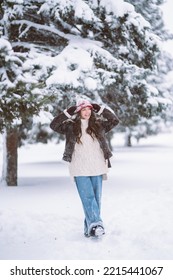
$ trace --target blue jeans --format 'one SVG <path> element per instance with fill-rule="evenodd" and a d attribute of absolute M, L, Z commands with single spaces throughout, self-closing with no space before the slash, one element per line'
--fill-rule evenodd
<path fill-rule="evenodd" d="M 102 187 L 102 175 L 98 175 L 100 176 L 80 176 L 74 177 L 74 178 L 77 188 L 83 207 L 85 216 L 84 225 L 84 233 L 89 235 L 92 228 L 93 227 L 99 225 L 103 226 L 102 220 L 100 216 L 101 205 Z"/>

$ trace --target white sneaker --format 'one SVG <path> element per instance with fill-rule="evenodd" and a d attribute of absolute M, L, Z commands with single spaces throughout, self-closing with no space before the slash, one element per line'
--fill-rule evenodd
<path fill-rule="evenodd" d="M 95 236 L 98 237 L 103 235 L 104 234 L 105 234 L 104 228 L 102 226 L 98 225 L 97 227 L 96 225 L 95 232 Z"/>

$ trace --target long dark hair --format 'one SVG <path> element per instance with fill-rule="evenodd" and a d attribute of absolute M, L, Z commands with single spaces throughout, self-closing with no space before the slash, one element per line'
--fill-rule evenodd
<path fill-rule="evenodd" d="M 100 135 L 100 124 L 97 119 L 94 112 L 92 111 L 91 110 L 91 115 L 89 119 L 88 126 L 86 130 L 86 131 L 93 139 L 93 141 L 95 137 L 96 138 L 98 139 Z M 74 121 L 73 127 L 74 133 L 76 137 L 76 142 L 79 143 L 77 144 L 82 143 L 81 140 L 82 133 L 81 128 L 81 120 L 80 113 L 78 113 Z"/>

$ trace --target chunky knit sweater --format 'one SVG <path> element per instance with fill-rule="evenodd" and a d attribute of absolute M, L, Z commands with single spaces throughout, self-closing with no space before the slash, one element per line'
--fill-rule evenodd
<path fill-rule="evenodd" d="M 96 138 L 93 139 L 86 131 L 86 130 L 88 126 L 88 120 L 82 119 L 81 120 L 81 131 L 82 129 L 81 143 L 76 143 L 72 157 L 72 161 L 69 165 L 70 176 L 94 176 L 106 174 L 108 170 L 106 161 L 105 160 L 102 149 L 101 150 L 100 145 Z"/>

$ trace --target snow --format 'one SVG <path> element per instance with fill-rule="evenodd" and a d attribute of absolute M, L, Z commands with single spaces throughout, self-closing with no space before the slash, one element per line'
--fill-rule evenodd
<path fill-rule="evenodd" d="M 49 85 L 56 84 L 58 80 L 59 85 L 60 84 L 70 84 L 74 86 L 74 87 L 78 87 L 80 84 L 78 80 L 81 73 L 81 71 L 85 72 L 89 71 L 92 67 L 93 63 L 89 53 L 83 49 L 71 46 L 67 46 L 61 53 L 61 54 L 56 57 L 55 60 L 57 66 L 57 70 L 54 71 L 53 75 L 48 78 L 46 83 Z M 74 67 L 71 69 L 72 65 Z"/>
<path fill-rule="evenodd" d="M 96 80 L 90 77 L 89 77 L 85 79 L 84 82 L 85 87 L 89 90 L 96 90 L 97 88 L 97 84 Z"/>
<path fill-rule="evenodd" d="M 11 45 L 6 39 L 2 38 L 0 40 L 0 49 L 4 50 L 8 52 L 13 52 L 12 49 Z"/>
<path fill-rule="evenodd" d="M 44 111 L 40 111 L 38 115 L 34 115 L 33 118 L 33 122 L 34 124 L 38 123 L 42 125 L 46 124 L 51 122 L 52 118 L 52 114 L 50 112 Z"/>
<path fill-rule="evenodd" d="M 105 83 L 110 83 L 110 79 L 116 79 L 117 74 L 101 69 L 97 70 L 94 64 L 94 60 L 98 60 L 102 63 L 106 65 L 107 68 L 118 68 L 122 67 L 122 61 L 115 58 L 107 51 L 101 48 L 94 43 L 89 40 L 78 40 L 77 38 L 73 39 L 66 48 L 58 55 L 54 59 L 54 65 L 56 68 L 50 76 L 46 81 L 46 85 L 49 86 L 58 84 L 61 85 L 68 85 L 76 88 L 80 86 L 83 87 L 83 83 L 87 90 L 95 90 L 96 88 L 103 87 L 103 81 L 98 79 L 98 76 L 102 76 Z"/>
<path fill-rule="evenodd" d="M 75 17 L 79 19 L 80 19 L 84 20 L 82 19 L 84 18 L 89 21 L 98 21 L 98 19 L 94 14 L 94 13 L 85 2 L 78 0 L 79 1 L 75 1 Z"/>
<path fill-rule="evenodd" d="M 106 230 L 106 234 L 102 239 L 96 240 L 83 238 L 83 210 L 74 183 L 69 177 L 67 164 L 61 161 L 64 146 L 63 142 L 58 145 L 51 143 L 46 145 L 40 144 L 19 148 L 19 187 L 5 187 L 1 185 L 0 192 L 0 259 L 12 260 L 25 259 L 103 259 L 154 259 L 173 259 L 173 227 L 172 223 L 173 209 L 172 198 L 173 194 L 172 185 L 172 151 L 173 147 L 172 134 L 165 134 L 141 140 L 139 144 L 134 143 L 133 148 L 124 148 L 122 135 L 117 134 L 114 139 L 114 155 L 108 181 L 104 182 L 103 188 L 102 215 Z M 36 66 L 41 66 L 37 73 L 38 78 L 42 77 L 49 86 L 55 83 L 70 85 L 76 87 L 85 85 L 88 90 L 94 90 L 100 86 L 97 75 L 103 77 L 100 83 L 109 83 L 111 79 L 116 79 L 116 73 L 114 77 L 111 71 L 105 71 L 101 69 L 95 72 L 94 60 L 100 60 L 107 68 L 120 70 L 123 66 L 123 62 L 119 59 L 114 58 L 109 52 L 103 49 L 102 43 L 94 40 L 91 32 L 89 38 L 82 38 L 74 34 L 80 34 L 79 30 L 71 34 L 64 33 L 56 29 L 54 25 L 48 26 L 24 20 L 14 20 L 13 24 L 23 23 L 25 27 L 20 35 L 24 36 L 30 27 L 52 32 L 60 37 L 65 38 L 69 43 L 58 56 L 52 57 L 41 54 L 35 58 L 34 51 L 37 46 L 31 46 L 31 60 L 24 64 L 24 69 L 29 71 L 31 65 Z M 140 15 L 136 13 L 132 5 L 121 0 L 101 0 L 100 2 L 108 13 L 107 18 L 111 24 L 112 18 L 111 14 L 119 16 L 128 13 L 128 24 L 138 26 L 139 35 L 148 24 Z M 64 11 L 72 2 L 76 8 L 75 13 L 76 17 L 81 18 L 86 22 L 92 20 L 100 24 L 94 17 L 92 9 L 87 8 L 86 1 L 51 0 L 45 2 L 40 9 L 40 13 L 48 12 L 58 3 L 62 3 L 60 12 Z M 50 122 L 51 114 L 41 111 L 39 115 L 33 119 L 35 123 L 42 119 L 42 124 Z M 12 52 L 11 46 L 6 40 L 1 38 L 0 43 L 0 48 Z M 146 32 L 145 36 L 148 40 L 147 44 L 150 45 L 159 40 L 154 35 L 151 41 L 151 34 Z M 144 71 L 130 64 L 128 73 L 130 82 L 132 69 L 136 72 Z M 129 49 L 121 46 L 121 53 L 127 53 Z M 26 73 L 24 78 L 30 82 L 31 76 Z M 27 45 L 28 43 L 14 42 L 13 47 L 17 44 Z M 19 0 L 15 3 L 21 4 L 23 0 Z M 92 5 L 96 5 L 98 1 L 94 0 Z M 50 79 L 46 77 L 50 70 Z M 2 149 L 0 149 L 0 158 L 2 158 Z M 2 159 L 0 165 L 0 173 L 2 168 Z M 16 58 L 11 55 L 12 62 Z"/>
<path fill-rule="evenodd" d="M 111 14 L 113 12 L 117 17 L 119 16 L 123 17 L 126 14 L 132 12 L 134 12 L 134 6 L 129 3 L 126 2 L 122 0 L 115 0 L 117 1 L 111 0 L 100 0 L 100 6 L 104 7 L 106 11 L 106 13 Z M 96 8 L 98 5 L 98 1 L 92 1 Z"/>
<path fill-rule="evenodd" d="M 172 171 L 173 159 L 172 155 L 173 149 L 173 133 L 165 133 L 140 140 L 138 145 L 133 139 L 133 147 L 129 148 L 123 147 L 123 134 L 116 134 L 112 143 L 114 147 L 114 156 L 111 161 L 112 165 L 108 178 L 103 184 L 102 215 L 106 230 L 106 234 L 103 238 L 96 240 L 83 237 L 83 211 L 73 180 L 69 177 L 67 164 L 61 160 L 64 147 L 64 141 L 57 145 L 56 143 L 28 145 L 19 149 L 19 187 L 0 187 L 0 259 L 5 260 L 29 259 L 34 260 L 50 259 L 67 260 L 128 260 L 155 260 L 171 260 L 173 256 L 173 205 L 172 201 L 173 195 L 173 178 Z M 3 152 L 0 148 L 0 157 Z"/>

